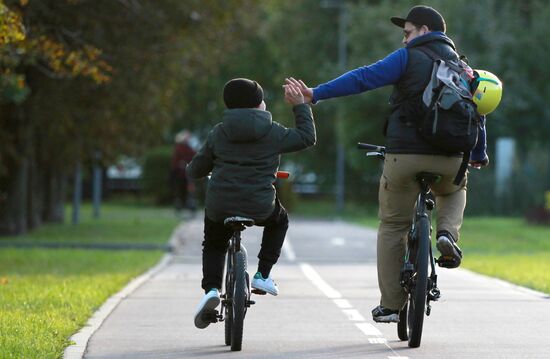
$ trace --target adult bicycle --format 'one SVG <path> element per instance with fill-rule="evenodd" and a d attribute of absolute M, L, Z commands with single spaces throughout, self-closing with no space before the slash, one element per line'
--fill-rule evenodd
<path fill-rule="evenodd" d="M 443 259 L 439 263 L 433 256 L 431 241 L 431 212 L 435 206 L 435 202 L 429 186 L 441 181 L 441 175 L 428 172 L 420 172 L 415 175 L 419 186 L 419 192 L 415 204 L 411 229 L 408 233 L 404 261 L 400 275 L 400 283 L 408 295 L 406 302 L 399 312 L 399 321 L 397 326 L 398 338 L 404 341 L 408 340 L 408 347 L 420 347 L 424 318 L 424 312 L 428 317 L 431 312 L 431 301 L 436 301 L 440 298 L 441 294 L 437 286 L 437 276 L 435 268 L 436 262 L 441 266 L 445 266 Z M 385 158 L 385 147 L 362 143 L 358 143 L 358 148 L 368 150 L 367 155 Z"/>
<path fill-rule="evenodd" d="M 251 293 L 262 295 L 267 293 L 258 289 L 251 289 L 250 275 L 247 271 L 247 250 L 241 242 L 241 234 L 246 228 L 255 225 L 254 219 L 237 216 L 224 219 L 224 225 L 232 230 L 233 233 L 229 242 L 229 246 L 226 258 L 226 266 L 223 292 L 220 296 L 222 299 L 220 312 L 216 312 L 214 316 L 210 319 L 212 322 L 225 321 L 225 344 L 230 345 L 232 351 L 240 351 L 242 347 L 244 321 L 246 314 L 248 308 L 256 302 L 251 299 Z M 278 171 L 275 177 L 283 179 L 289 177 L 289 172 Z"/>

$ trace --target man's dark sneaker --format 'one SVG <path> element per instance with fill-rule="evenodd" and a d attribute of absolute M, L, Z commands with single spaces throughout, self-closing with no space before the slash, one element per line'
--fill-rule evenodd
<path fill-rule="evenodd" d="M 441 267 L 450 268 L 455 268 L 460 266 L 462 257 L 462 252 L 453 239 L 450 235 L 443 234 L 438 236 L 436 244 L 437 248 L 441 254 L 437 261 Z"/>
<path fill-rule="evenodd" d="M 373 309 L 372 312 L 373 319 L 375 322 L 388 323 L 398 323 L 399 321 L 399 310 L 394 310 L 386 308 L 385 308 L 380 305 Z"/>

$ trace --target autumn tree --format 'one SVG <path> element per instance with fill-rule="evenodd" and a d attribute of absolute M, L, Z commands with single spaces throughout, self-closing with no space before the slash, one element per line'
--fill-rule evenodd
<path fill-rule="evenodd" d="M 138 154 L 162 140 L 177 110 L 186 101 L 179 101 L 174 95 L 193 96 L 177 90 L 199 72 L 206 78 L 228 52 L 235 47 L 249 28 L 255 7 L 252 1 L 186 1 L 164 0 L 155 2 L 136 0 L 45 0 L 41 1 L 6 1 L 2 3 L 2 41 L 0 51 L 2 94 L 0 138 L 5 140 L 0 150 L 2 170 L 0 174 L 0 231 L 6 233 L 21 233 L 45 220 L 61 220 L 67 180 L 76 163 L 90 163 L 99 151 L 106 162 L 122 153 Z M 246 15 L 239 10 L 244 7 L 248 9 Z"/>

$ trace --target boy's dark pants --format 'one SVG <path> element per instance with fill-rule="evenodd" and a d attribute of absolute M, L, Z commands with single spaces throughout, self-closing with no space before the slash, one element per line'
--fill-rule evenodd
<path fill-rule="evenodd" d="M 231 230 L 225 227 L 223 223 L 212 222 L 205 214 L 204 227 L 203 256 L 202 255 L 203 273 L 202 288 L 207 291 L 213 288 L 221 289 L 225 262 L 225 257 L 229 244 L 229 240 L 233 234 Z M 255 224 L 264 228 L 260 252 L 258 253 L 259 262 L 258 269 L 264 278 L 268 276 L 272 267 L 277 261 L 280 255 L 284 240 L 288 227 L 288 217 L 286 209 L 276 200 L 276 204 L 273 213 L 265 220 Z"/>

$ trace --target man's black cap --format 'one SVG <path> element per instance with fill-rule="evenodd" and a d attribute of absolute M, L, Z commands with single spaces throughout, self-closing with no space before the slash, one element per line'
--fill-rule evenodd
<path fill-rule="evenodd" d="M 406 18 L 395 17 L 391 17 L 392 23 L 398 26 L 403 28 L 407 21 L 415 24 L 420 26 L 425 25 L 432 31 L 439 31 L 446 32 L 446 26 L 445 21 L 441 14 L 431 7 L 419 5 L 412 8 L 409 12 Z"/>
<path fill-rule="evenodd" d="M 225 85 L 223 91 L 223 97 L 226 107 L 230 109 L 237 108 L 256 108 L 263 100 L 263 96 L 264 96 L 262 87 L 255 81 L 243 78 L 238 78 L 228 81 Z"/>

